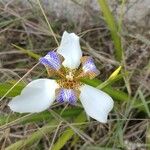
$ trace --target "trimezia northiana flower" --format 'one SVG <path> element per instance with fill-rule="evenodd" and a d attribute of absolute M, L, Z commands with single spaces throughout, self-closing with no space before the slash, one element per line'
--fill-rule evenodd
<path fill-rule="evenodd" d="M 113 101 L 111 97 L 106 93 L 91 86 L 81 83 L 80 80 L 81 78 L 86 77 L 93 78 L 99 74 L 99 72 L 96 67 L 94 63 L 92 58 L 87 56 L 82 56 L 82 53 L 79 42 L 79 38 L 76 34 L 72 33 L 67 33 L 66 30 L 63 34 L 62 39 L 60 45 L 56 51 L 50 51 L 46 56 L 39 59 L 40 63 L 44 65 L 48 69 L 49 74 L 57 76 L 57 80 L 42 78 L 44 79 L 38 79 L 31 82 L 23 89 L 20 95 L 15 97 L 10 101 L 8 105 L 12 111 L 22 113 L 31 113 L 44 111 L 46 109 L 53 103 L 55 99 L 61 103 L 67 102 L 74 105 L 79 98 L 87 114 L 91 117 L 103 123 L 107 122 L 107 117 L 109 113 L 113 107 Z"/>

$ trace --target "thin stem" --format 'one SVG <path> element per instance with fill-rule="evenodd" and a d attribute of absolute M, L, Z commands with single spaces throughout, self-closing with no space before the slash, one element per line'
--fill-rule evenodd
<path fill-rule="evenodd" d="M 4 95 L 0 100 L 0 101 L 3 100 L 4 97 L 5 99 L 5 95 L 6 97 L 8 93 L 9 95 L 9 93 L 18 83 L 30 73 L 33 69 L 39 65 L 39 63 L 38 63 L 32 67 L 27 73 L 14 84 Z"/>
<path fill-rule="evenodd" d="M 57 46 L 59 46 L 59 43 L 55 35 L 55 33 L 54 33 L 52 28 L 49 22 L 43 9 L 39 0 L 37 0 L 39 6 L 46 21 L 51 32 L 56 42 Z"/>

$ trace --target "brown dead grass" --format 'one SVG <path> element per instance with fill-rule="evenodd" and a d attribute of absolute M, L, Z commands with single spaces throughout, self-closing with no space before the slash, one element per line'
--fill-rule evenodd
<path fill-rule="evenodd" d="M 25 8 L 20 5 L 13 5 L 16 3 L 12 2 L 8 5 L 0 3 L 0 23 L 1 21 L 0 31 L 0 82 L 6 82 L 12 80 L 18 80 L 31 68 L 38 62 L 36 61 L 21 52 L 12 46 L 12 43 L 24 48 L 29 49 L 36 53 L 43 55 L 45 54 L 50 50 L 56 48 L 56 44 L 52 36 L 49 36 L 49 32 L 45 22 L 42 19 L 41 15 L 35 15 L 35 10 L 31 8 Z M 83 131 L 87 136 L 93 139 L 94 143 L 89 145 L 97 147 L 100 145 L 104 145 L 109 148 L 111 144 L 113 148 L 124 149 L 135 149 L 134 147 L 140 150 L 145 148 L 147 134 L 146 130 L 149 126 L 149 121 L 147 116 L 148 115 L 131 108 L 131 109 L 126 116 L 125 114 L 127 110 L 126 103 L 116 104 L 114 112 L 111 114 L 113 119 L 109 122 L 109 125 L 102 125 L 95 121 L 92 121 L 86 125 L 86 130 Z M 108 30 L 104 25 L 94 26 L 86 29 L 83 27 L 79 29 L 74 27 L 74 25 L 66 20 L 58 20 L 53 16 L 49 16 L 50 19 L 53 19 L 52 26 L 59 40 L 63 31 L 66 30 L 73 32 L 78 31 L 78 34 L 82 35 L 82 39 L 81 44 L 85 54 L 89 54 L 93 56 L 101 73 L 99 77 L 103 80 L 107 79 L 110 74 L 116 67 L 118 63 L 115 61 L 113 53 L 113 44 Z M 136 38 L 137 34 L 141 35 L 147 39 L 148 37 L 147 33 L 138 33 L 138 31 L 130 31 L 130 34 L 126 34 L 122 36 L 125 50 L 126 69 L 128 72 L 127 82 L 130 88 L 130 94 L 134 97 L 136 94 L 139 87 L 145 97 L 150 97 L 150 77 L 147 66 L 150 59 L 150 45 Z M 31 124 L 21 125 L 17 124 L 0 132 L 0 144 L 2 149 L 18 140 L 26 138 L 26 136 L 38 129 L 38 126 L 42 126 L 45 121 L 42 121 L 38 124 Z M 34 144 L 30 149 L 36 150 L 41 149 L 47 149 L 50 147 L 55 131 L 50 135 L 46 135 L 41 141 Z M 89 141 L 86 142 L 80 138 L 74 145 L 73 143 L 73 138 L 65 145 L 64 150 L 77 149 L 91 149 L 85 146 L 89 144 Z M 38 68 L 31 73 L 24 81 L 30 81 L 34 78 L 37 78 L 43 70 L 42 68 Z M 7 106 L 7 98 L 0 107 L 0 115 L 11 114 Z M 115 87 L 124 91 L 129 92 L 124 84 L 123 79 L 114 85 Z M 63 133 L 65 126 L 63 123 L 59 128 L 56 137 L 57 138 Z M 124 118 L 128 118 L 125 122 L 120 118 Z M 6 22 L 11 21 L 10 24 Z M 128 148 L 130 146 L 133 148 Z M 125 29 L 126 33 L 127 29 Z"/>

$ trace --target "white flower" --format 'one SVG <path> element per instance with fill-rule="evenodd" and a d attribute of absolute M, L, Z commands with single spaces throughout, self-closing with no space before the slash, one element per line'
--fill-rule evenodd
<path fill-rule="evenodd" d="M 55 99 L 59 102 L 68 102 L 74 105 L 79 98 L 87 114 L 91 117 L 101 122 L 106 123 L 108 114 L 113 107 L 114 102 L 110 96 L 104 92 L 93 87 L 80 82 L 80 78 L 85 77 L 93 78 L 99 74 L 99 72 L 96 67 L 91 57 L 85 56 L 82 57 L 82 53 L 79 42 L 79 38 L 76 34 L 72 33 L 67 33 L 66 30 L 63 34 L 60 46 L 58 47 L 57 52 L 52 51 L 48 53 L 45 57 L 40 58 L 40 62 L 45 65 L 49 71 L 49 74 L 57 76 L 59 78 L 58 80 L 46 79 L 38 79 L 31 82 L 23 89 L 20 95 L 15 97 L 10 101 L 8 105 L 12 111 L 22 113 L 32 113 L 39 112 L 43 111 L 51 106 Z"/>

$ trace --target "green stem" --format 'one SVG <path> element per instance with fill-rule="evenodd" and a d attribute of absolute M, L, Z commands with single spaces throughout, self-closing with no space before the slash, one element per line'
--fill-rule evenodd
<path fill-rule="evenodd" d="M 123 54 L 123 50 L 121 42 L 121 38 L 119 34 L 118 27 L 117 23 L 116 23 L 115 19 L 112 14 L 106 0 L 98 0 L 98 2 L 100 6 L 102 12 L 104 16 L 105 22 L 106 22 L 111 33 L 112 39 L 114 43 L 115 51 L 115 56 L 117 61 L 121 62 L 122 60 Z"/>

